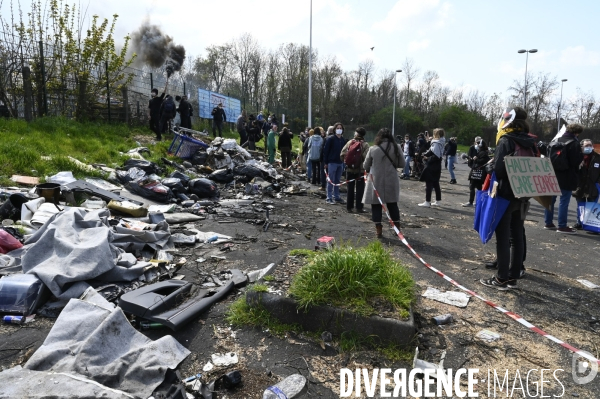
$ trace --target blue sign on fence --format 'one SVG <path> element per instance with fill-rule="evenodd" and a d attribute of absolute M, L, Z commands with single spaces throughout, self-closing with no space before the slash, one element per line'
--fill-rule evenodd
<path fill-rule="evenodd" d="M 241 113 L 241 104 L 240 100 L 222 95 L 218 93 L 209 91 L 208 90 L 198 89 L 199 117 L 203 118 L 212 119 L 211 111 L 220 103 L 224 104 L 222 105 L 226 115 L 227 122 L 235 122 Z"/>

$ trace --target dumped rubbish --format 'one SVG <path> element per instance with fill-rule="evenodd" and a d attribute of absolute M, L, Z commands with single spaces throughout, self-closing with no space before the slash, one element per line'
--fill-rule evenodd
<path fill-rule="evenodd" d="M 307 379 L 303 376 L 299 374 L 293 374 L 282 381 L 265 389 L 263 395 L 263 399 L 275 399 L 286 398 L 290 399 L 299 396 L 305 392 L 306 390 Z"/>
<path fill-rule="evenodd" d="M 497 340 L 501 337 L 501 335 L 495 332 L 490 330 L 485 329 L 480 331 L 476 334 L 476 337 L 489 342 Z"/>
<path fill-rule="evenodd" d="M 417 346 L 415 349 L 415 355 L 413 361 L 413 369 L 419 369 L 423 371 L 426 370 L 434 370 L 430 375 L 434 378 L 438 379 L 439 378 L 446 378 L 446 373 L 443 367 L 443 363 L 446 355 L 446 351 L 443 351 L 441 357 L 439 364 L 432 363 L 419 359 L 418 358 L 419 350 Z"/>
<path fill-rule="evenodd" d="M 87 199 L 79 206 L 89 209 L 101 209 L 106 207 L 107 203 L 103 200 L 94 197 Z"/>
<path fill-rule="evenodd" d="M 203 312 L 209 309 L 211 305 L 215 303 L 228 293 L 234 286 L 233 280 L 219 288 L 211 297 L 208 290 L 194 289 L 194 285 L 186 281 L 178 280 L 169 280 L 152 284 L 124 294 L 119 298 L 119 305 L 124 312 L 132 314 L 138 317 L 160 323 L 175 331 L 179 329 Z"/>
<path fill-rule="evenodd" d="M 143 330 L 153 330 L 162 329 L 166 327 L 163 324 L 159 323 L 154 323 L 146 321 L 142 321 L 138 324 L 140 324 L 140 329 Z"/>
<path fill-rule="evenodd" d="M 334 248 L 335 246 L 335 237 L 324 236 L 317 239 L 315 245 L 315 250 L 323 249 L 326 250 L 330 250 Z"/>
<path fill-rule="evenodd" d="M 34 313 L 40 305 L 41 305 L 49 298 L 49 292 L 45 285 L 34 274 L 14 274 L 0 278 L 0 313 L 9 314 L 15 314 L 27 316 Z"/>
<path fill-rule="evenodd" d="M 44 198 L 46 202 L 51 203 L 58 204 L 60 199 L 61 185 L 56 183 L 43 183 L 37 185 L 35 189 L 37 195 Z"/>
<path fill-rule="evenodd" d="M 140 205 L 145 205 L 141 202 L 124 197 L 112 192 L 99 187 L 89 182 L 82 180 L 77 180 L 77 181 L 64 185 L 61 188 L 62 193 L 69 204 L 76 205 L 76 202 L 73 194 L 78 192 L 81 193 L 85 193 L 89 195 L 98 197 L 108 202 L 112 200 L 119 201 L 128 201 Z"/>
<path fill-rule="evenodd" d="M 73 175 L 71 171 L 63 171 L 51 176 L 46 178 L 46 182 L 49 183 L 55 183 L 61 185 L 67 184 L 73 182 L 77 180 Z"/>
<path fill-rule="evenodd" d="M 248 279 L 250 283 L 253 283 L 261 279 L 265 276 L 269 274 L 275 267 L 275 263 L 272 263 L 265 267 L 265 268 L 253 271 L 247 273 Z"/>
<path fill-rule="evenodd" d="M 432 318 L 433 322 L 437 325 L 444 325 L 449 324 L 453 322 L 453 318 L 452 314 L 446 314 L 442 315 L 436 316 Z"/>
<path fill-rule="evenodd" d="M 24 203 L 28 202 L 28 199 L 25 195 L 18 193 L 9 196 L 7 200 L 4 202 L 0 208 L 0 220 L 9 219 L 15 221 L 21 219 L 21 208 Z"/>
<path fill-rule="evenodd" d="M 143 206 L 134 203 L 129 201 L 118 201 L 112 200 L 108 203 L 107 208 L 113 210 L 135 217 L 143 217 L 147 215 L 148 209 Z"/>
<path fill-rule="evenodd" d="M 209 360 L 203 368 L 203 370 L 204 372 L 208 372 L 214 369 L 214 366 Z"/>
<path fill-rule="evenodd" d="M 39 178 L 37 177 L 15 175 L 12 175 L 10 179 L 14 182 L 18 184 L 35 186 L 35 185 L 39 184 Z"/>
<path fill-rule="evenodd" d="M 216 366 L 222 367 L 229 366 L 235 364 L 237 364 L 239 360 L 237 354 L 233 352 L 229 352 L 229 353 L 222 354 L 218 353 L 216 354 L 212 354 L 211 357 L 212 363 Z"/>
<path fill-rule="evenodd" d="M 470 297 L 466 294 L 462 292 L 450 291 L 442 292 L 432 287 L 428 287 L 426 291 L 421 295 L 424 297 L 435 300 L 439 302 L 459 307 L 467 307 Z"/>
<path fill-rule="evenodd" d="M 21 242 L 8 232 L 3 229 L 0 229 L 0 254 L 5 254 L 10 252 L 23 246 Z"/>
<path fill-rule="evenodd" d="M 202 377 L 202 374 L 200 373 L 197 374 L 190 377 L 188 377 L 182 380 L 183 383 L 188 383 L 193 381 Z"/>
<path fill-rule="evenodd" d="M 230 372 L 229 372 L 220 377 L 216 382 L 222 382 L 225 388 L 230 389 L 231 389 L 241 384 L 242 380 L 242 375 L 240 371 L 239 370 L 235 370 Z"/>
<path fill-rule="evenodd" d="M 578 279 L 577 281 L 581 283 L 583 285 L 588 288 L 595 289 L 600 288 L 600 286 L 593 283 L 587 280 L 583 279 Z"/>

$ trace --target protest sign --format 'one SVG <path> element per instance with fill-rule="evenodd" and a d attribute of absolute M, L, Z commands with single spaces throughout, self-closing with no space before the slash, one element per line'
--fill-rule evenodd
<path fill-rule="evenodd" d="M 505 156 L 504 160 L 511 187 L 516 198 L 525 197 L 554 196 L 561 196 L 561 191 L 555 173 L 549 158 Z"/>

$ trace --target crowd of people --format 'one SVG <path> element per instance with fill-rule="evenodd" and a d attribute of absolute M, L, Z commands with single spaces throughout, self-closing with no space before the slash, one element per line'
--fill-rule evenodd
<path fill-rule="evenodd" d="M 162 140 L 162 135 L 170 129 L 169 125 L 179 112 L 180 116 L 180 126 L 183 128 L 191 129 L 191 118 L 193 115 L 193 107 L 188 101 L 186 95 L 173 97 L 171 95 L 164 92 L 159 96 L 158 89 L 154 88 L 151 91 L 151 98 L 148 106 L 149 128 L 155 133 L 157 142 Z M 175 100 L 179 104 L 175 105 Z"/>

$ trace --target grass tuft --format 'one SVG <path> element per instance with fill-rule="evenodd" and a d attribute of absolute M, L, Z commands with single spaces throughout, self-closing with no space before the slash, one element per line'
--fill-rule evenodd
<path fill-rule="evenodd" d="M 246 296 L 244 295 L 231 304 L 226 314 L 226 321 L 235 326 L 256 326 L 266 328 L 275 336 L 282 337 L 289 331 L 300 331 L 301 327 L 294 325 L 284 324 L 280 322 L 273 316 L 262 306 L 256 306 L 250 307 L 246 302 Z"/>
<path fill-rule="evenodd" d="M 409 307 L 414 300 L 414 282 L 408 269 L 395 260 L 379 241 L 375 241 L 363 248 L 353 248 L 347 245 L 341 245 L 329 251 L 318 252 L 312 257 L 307 265 L 302 268 L 294 278 L 289 292 L 298 302 L 300 306 L 306 308 L 311 306 L 328 304 L 348 309 L 365 316 L 369 316 L 375 312 L 373 304 L 382 302 L 386 305 L 390 305 L 403 317 L 407 316 Z"/>

